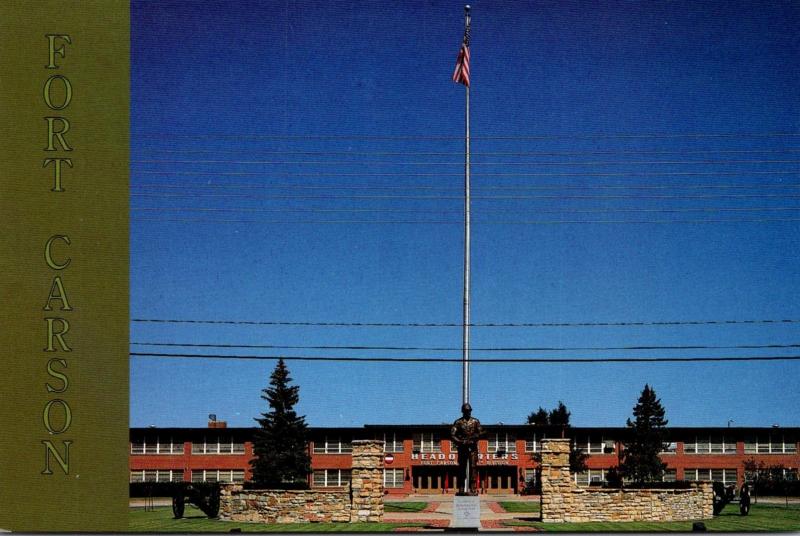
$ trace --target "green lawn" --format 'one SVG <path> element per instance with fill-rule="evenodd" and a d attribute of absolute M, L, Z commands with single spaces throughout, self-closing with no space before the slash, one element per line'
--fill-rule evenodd
<path fill-rule="evenodd" d="M 209 519 L 198 509 L 187 505 L 184 519 L 174 519 L 171 508 L 167 507 L 157 508 L 153 511 L 146 511 L 142 508 L 130 509 L 128 528 L 130 532 L 182 533 L 213 532 L 225 533 L 233 529 L 239 529 L 243 532 L 390 532 L 395 528 L 402 526 L 422 526 L 418 523 L 406 523 L 402 524 L 386 523 L 309 523 L 275 524 L 241 523 Z"/>
<path fill-rule="evenodd" d="M 390 512 L 394 513 L 399 512 L 420 512 L 428 506 L 428 502 L 414 502 L 408 501 L 406 502 L 384 501 L 384 508 L 385 512 Z"/>
<path fill-rule="evenodd" d="M 539 501 L 502 501 L 498 504 L 508 512 L 517 513 L 531 513 L 540 511 L 540 505 Z"/>
<path fill-rule="evenodd" d="M 737 505 L 730 505 L 724 509 L 721 515 L 709 520 L 702 520 L 709 531 L 746 532 L 757 531 L 800 531 L 800 506 L 794 506 L 752 505 L 750 515 L 744 517 L 739 514 Z M 613 523 L 606 522 L 553 524 L 548 523 L 521 521 L 508 521 L 505 525 L 532 526 L 545 531 L 554 532 L 672 532 L 691 531 L 692 521 L 674 522 L 635 522 Z"/>

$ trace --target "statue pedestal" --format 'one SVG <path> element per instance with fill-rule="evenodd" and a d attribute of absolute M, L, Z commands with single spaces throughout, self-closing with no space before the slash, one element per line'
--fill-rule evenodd
<path fill-rule="evenodd" d="M 480 499 L 478 496 L 456 495 L 453 501 L 453 528 L 480 528 Z"/>

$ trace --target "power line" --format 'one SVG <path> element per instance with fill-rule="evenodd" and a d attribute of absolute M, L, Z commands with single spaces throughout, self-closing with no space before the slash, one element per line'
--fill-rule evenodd
<path fill-rule="evenodd" d="M 270 195 L 220 193 L 198 193 L 194 192 L 162 193 L 130 193 L 134 197 L 161 198 L 184 198 L 189 197 L 196 198 L 200 197 L 215 198 L 242 198 L 267 200 L 286 199 L 410 199 L 441 200 L 463 200 L 463 196 L 451 195 L 408 195 L 386 194 L 366 194 L 298 195 L 292 194 Z M 626 194 L 603 195 L 589 194 L 579 195 L 575 194 L 561 195 L 486 195 L 472 196 L 472 199 L 495 200 L 552 199 L 742 199 L 765 198 L 800 198 L 800 194 L 773 193 L 775 194 L 659 194 L 638 195 Z"/>
<path fill-rule="evenodd" d="M 399 351 L 462 351 L 462 347 L 378 346 L 352 345 L 285 345 L 186 343 L 148 342 L 130 342 L 131 346 L 187 347 L 196 348 L 234 348 L 267 349 L 318 350 L 376 350 Z M 613 351 L 648 350 L 688 350 L 711 349 L 777 349 L 800 348 L 799 342 L 792 344 L 744 345 L 688 345 L 670 346 L 648 345 L 605 347 L 472 347 L 471 350 L 490 352 L 547 351 L 559 352 L 564 351 Z"/>
<path fill-rule="evenodd" d="M 794 132 L 751 132 L 729 133 L 694 132 L 690 133 L 584 133 L 562 134 L 517 135 L 471 136 L 474 140 L 535 140 L 558 139 L 658 139 L 689 138 L 759 138 L 800 137 L 800 133 Z M 344 134 L 263 135 L 241 134 L 198 134 L 154 133 L 140 132 L 131 134 L 131 138 L 149 138 L 214 139 L 299 140 L 387 140 L 394 141 L 398 140 L 443 141 L 463 141 L 463 135 L 374 135 Z"/>
<path fill-rule="evenodd" d="M 622 160 L 600 161 L 546 161 L 502 162 L 473 162 L 472 165 L 504 166 L 533 165 L 550 166 L 548 165 L 570 166 L 639 165 L 725 165 L 748 164 L 799 164 L 800 160 L 765 160 L 761 159 L 741 160 L 723 160 L 658 160 L 642 161 Z M 131 164 L 224 164 L 247 165 L 310 165 L 354 164 L 428 165 L 433 166 L 462 166 L 464 162 L 397 161 L 375 160 L 295 160 L 291 161 L 269 160 L 200 160 L 178 159 L 143 159 L 141 160 L 131 160 Z"/>
<path fill-rule="evenodd" d="M 800 148 L 783 148 L 779 149 L 728 149 L 696 150 L 650 150 L 606 151 L 547 151 L 471 152 L 471 156 L 574 156 L 607 155 L 702 154 L 788 154 L 800 152 Z M 415 151 L 401 151 L 397 152 L 385 151 L 281 151 L 253 149 L 195 149 L 189 150 L 146 147 L 144 151 L 173 154 L 250 154 L 257 151 L 261 154 L 276 155 L 333 156 L 462 156 L 464 151 L 441 151 L 437 152 Z"/>
<path fill-rule="evenodd" d="M 333 177 L 459 177 L 464 173 L 438 172 L 357 172 L 289 172 L 285 171 L 275 172 L 256 171 L 250 172 L 201 171 L 173 170 L 131 170 L 132 174 L 152 175 L 221 176 L 262 176 L 268 173 L 272 176 L 289 177 L 312 177 L 316 178 Z M 775 170 L 755 171 L 741 170 L 739 171 L 699 171 L 665 172 L 661 171 L 649 172 L 482 172 L 478 171 L 472 175 L 484 177 L 570 177 L 583 176 L 587 177 L 678 176 L 692 177 L 697 176 L 730 176 L 753 175 L 800 175 L 800 170 Z"/>
<path fill-rule="evenodd" d="M 143 183 L 130 185 L 135 188 L 176 189 L 188 190 L 193 188 L 204 189 L 210 189 L 301 190 L 405 190 L 442 191 L 461 191 L 458 187 L 423 185 L 335 185 L 261 184 L 208 184 Z M 474 187 L 473 190 L 485 191 L 496 190 L 505 191 L 512 190 L 688 190 L 721 189 L 789 189 L 800 188 L 800 184 L 769 184 L 758 183 L 754 184 L 733 184 L 643 185 L 639 184 L 629 185 L 515 185 Z"/>
<path fill-rule="evenodd" d="M 463 225 L 463 221 L 411 220 L 308 220 L 222 219 L 182 218 L 134 218 L 130 221 L 143 222 L 188 223 L 244 224 L 304 225 L 361 225 L 365 224 L 392 225 Z M 754 218 L 750 219 L 676 219 L 654 220 L 541 220 L 519 221 L 473 221 L 472 223 L 479 225 L 584 225 L 607 224 L 619 225 L 624 224 L 636 225 L 689 224 L 747 223 L 785 223 L 800 222 L 800 218 Z"/>
<path fill-rule="evenodd" d="M 582 322 L 548 322 L 504 323 L 470 323 L 470 327 L 488 327 L 492 328 L 523 327 L 549 328 L 554 327 L 635 327 L 668 326 L 727 325 L 778 324 L 800 324 L 800 319 L 753 319 L 737 320 L 713 319 L 709 320 L 638 321 Z M 413 322 L 409 323 L 393 322 L 361 322 L 271 321 L 184 319 L 132 318 L 131 322 L 144 323 L 195 324 L 254 325 L 289 326 L 340 327 L 419 327 L 423 328 L 434 327 L 463 327 L 462 323 L 431 323 Z"/>
<path fill-rule="evenodd" d="M 392 208 L 291 208 L 287 207 L 277 208 L 256 208 L 242 207 L 232 208 L 210 207 L 131 207 L 130 211 L 151 212 L 199 212 L 216 213 L 220 212 L 229 213 L 419 213 L 438 214 L 463 213 L 463 210 L 453 209 L 414 209 Z M 705 213 L 734 212 L 773 212 L 800 211 L 800 206 L 796 207 L 726 207 L 714 208 L 704 207 L 682 208 L 664 208 L 652 209 L 648 208 L 590 209 L 580 209 L 540 210 L 507 208 L 503 209 L 482 209 L 481 213 L 535 212 L 539 214 L 545 213 L 556 214 L 567 213 L 571 214 L 582 213 L 603 214 L 608 213 L 676 213 L 699 212 Z"/>
<path fill-rule="evenodd" d="M 471 358 L 470 362 L 481 363 L 624 363 L 647 362 L 653 363 L 676 362 L 744 362 L 767 361 L 800 361 L 800 355 L 791 356 L 703 357 L 645 357 L 611 358 L 498 358 L 491 359 L 479 358 Z M 202 359 L 273 360 L 282 359 L 288 361 L 327 361 L 350 362 L 391 362 L 428 363 L 445 362 L 462 363 L 462 358 L 422 357 L 363 357 L 359 358 L 349 357 L 323 356 L 268 356 L 246 355 L 194 354 L 189 354 L 130 352 L 131 357 L 191 358 Z"/>

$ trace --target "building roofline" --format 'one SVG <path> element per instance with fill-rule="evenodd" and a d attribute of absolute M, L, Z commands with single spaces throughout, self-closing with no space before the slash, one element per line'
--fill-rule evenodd
<path fill-rule="evenodd" d="M 448 428 L 452 425 L 448 423 L 440 424 L 366 424 L 361 427 L 319 427 L 311 426 L 307 429 L 311 432 L 324 432 L 328 431 L 345 432 L 354 432 L 392 430 L 435 430 Z M 722 426 L 717 427 L 709 426 L 667 426 L 666 430 L 673 432 L 697 432 L 701 431 L 718 432 L 761 432 L 800 432 L 800 427 L 756 427 L 736 426 L 732 427 Z M 218 428 L 196 427 L 131 427 L 129 431 L 144 432 L 148 431 L 169 432 L 191 432 L 238 433 L 252 432 L 259 429 L 254 427 L 234 427 Z M 489 430 L 505 429 L 519 431 L 545 431 L 561 430 L 560 426 L 538 426 L 527 424 L 512 424 L 490 423 L 483 424 L 483 428 Z M 592 427 L 572 426 L 568 428 L 572 432 L 600 432 L 609 431 L 622 432 L 630 429 L 624 426 L 596 426 Z"/>

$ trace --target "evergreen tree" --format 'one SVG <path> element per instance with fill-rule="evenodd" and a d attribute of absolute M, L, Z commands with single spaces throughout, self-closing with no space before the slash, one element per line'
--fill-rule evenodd
<path fill-rule="evenodd" d="M 571 414 L 563 402 L 559 401 L 558 406 L 549 412 L 540 406 L 536 412 L 530 413 L 527 419 L 528 424 L 532 424 L 535 426 L 547 426 L 560 428 L 558 433 L 562 438 L 567 430 L 570 426 L 570 418 Z M 570 471 L 574 473 L 585 471 L 587 469 L 586 462 L 588 454 L 576 448 L 574 440 L 571 443 L 569 459 L 570 467 Z M 539 454 L 533 456 L 536 461 L 541 462 Z"/>
<path fill-rule="evenodd" d="M 634 421 L 627 419 L 626 426 L 631 429 L 631 438 L 624 443 L 620 468 L 621 475 L 639 484 L 661 480 L 666 464 L 660 460 L 659 453 L 665 448 L 666 426 L 668 422 L 665 416 L 665 411 L 652 388 L 646 384 L 633 410 Z"/>
<path fill-rule="evenodd" d="M 567 428 L 571 424 L 569 424 L 571 413 L 567 409 L 567 408 L 562 401 L 559 401 L 557 408 L 550 411 L 549 418 L 549 424 L 552 426 L 561 426 Z"/>
<path fill-rule="evenodd" d="M 290 386 L 291 378 L 284 362 L 281 358 L 270 377 L 270 386 L 262 391 L 261 398 L 267 401 L 270 409 L 259 418 L 254 419 L 261 425 L 254 438 L 253 447 L 255 458 L 250 461 L 253 472 L 253 480 L 259 487 L 274 488 L 294 488 L 307 486 L 307 477 L 310 470 L 310 457 L 308 453 L 308 431 L 304 416 L 298 416 L 293 408 L 299 402 L 299 386 Z"/>
<path fill-rule="evenodd" d="M 549 416 L 548 412 L 541 405 L 535 413 L 530 413 L 527 419 L 527 424 L 532 424 L 538 426 L 547 426 L 549 423 Z"/>

